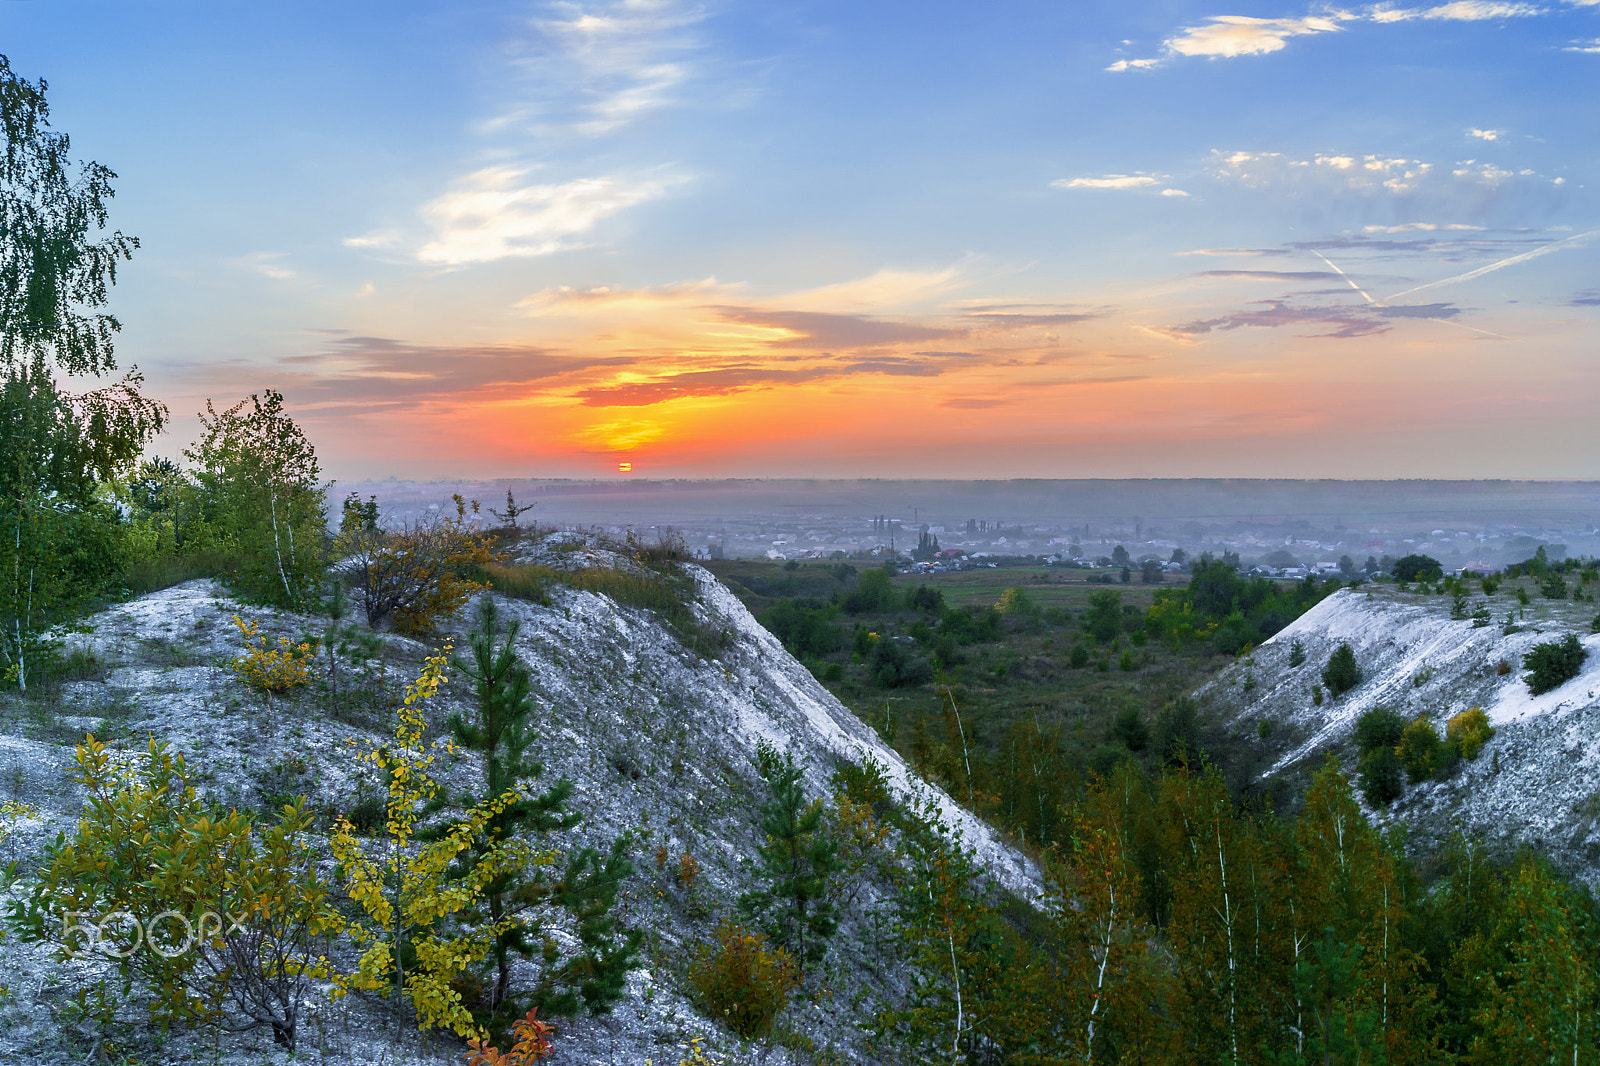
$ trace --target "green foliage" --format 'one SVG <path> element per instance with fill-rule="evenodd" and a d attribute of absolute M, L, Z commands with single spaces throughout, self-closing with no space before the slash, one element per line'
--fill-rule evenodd
<path fill-rule="evenodd" d="M 236 566 L 226 577 L 236 592 L 258 602 L 299 609 L 317 602 L 324 574 L 325 506 L 315 448 L 284 410 L 282 394 L 268 389 L 218 413 L 209 400 L 200 418 L 203 431 L 200 441 L 183 454 L 197 466 L 196 474 L 215 539 L 235 552 Z"/>
<path fill-rule="evenodd" d="M 1129 750 L 1135 752 L 1143 751 L 1150 743 L 1150 731 L 1137 707 L 1129 707 L 1118 714 L 1112 726 L 1111 735 Z"/>
<path fill-rule="evenodd" d="M 948 636 L 958 644 L 968 645 L 998 641 L 1003 637 L 1000 615 L 992 608 L 965 607 L 948 611 L 941 618 L 937 632 Z"/>
<path fill-rule="evenodd" d="M 761 624 L 781 640 L 790 653 L 801 659 L 821 658 L 838 650 L 843 640 L 843 634 L 833 623 L 835 608 L 815 600 L 782 600 L 760 618 Z"/>
<path fill-rule="evenodd" d="M 1463 759 L 1472 760 L 1495 733 L 1485 712 L 1476 706 L 1451 718 L 1447 725 L 1446 735 L 1449 746 L 1456 750 Z"/>
<path fill-rule="evenodd" d="M 1568 597 L 1568 589 L 1561 572 L 1551 570 L 1540 583 L 1541 592 L 1546 598 L 1564 600 Z"/>
<path fill-rule="evenodd" d="M 1221 654 L 1236 654 L 1246 647 L 1260 645 L 1341 585 L 1334 577 L 1320 584 L 1309 576 L 1289 587 L 1265 578 L 1246 578 L 1236 571 L 1236 561 L 1215 560 L 1203 555 L 1192 569 L 1189 584 L 1183 589 L 1167 588 L 1157 590 L 1145 623 L 1152 633 L 1181 642 L 1213 634 L 1213 647 Z"/>
<path fill-rule="evenodd" d="M 1393 747 L 1386 746 L 1375 749 L 1364 755 L 1360 763 L 1359 784 L 1363 796 L 1370 805 L 1381 808 L 1387 806 L 1404 793 L 1403 766 Z"/>
<path fill-rule="evenodd" d="M 701 945 L 689 969 L 689 982 L 697 1002 L 708 1015 L 719 1019 L 734 1032 L 749 1039 L 770 1034 L 775 1019 L 787 1005 L 790 993 L 798 984 L 796 967 L 788 952 L 768 944 L 760 934 L 732 923 L 725 923 L 717 929 L 711 943 Z"/>
<path fill-rule="evenodd" d="M 1076 669 L 1080 669 L 1088 665 L 1090 657 L 1087 645 L 1080 643 L 1073 646 L 1069 656 L 1070 665 Z"/>
<path fill-rule="evenodd" d="M 1162 709 L 1158 716 L 1154 737 L 1154 748 L 1165 765 L 1199 765 L 1203 757 L 1202 736 L 1198 718 L 1198 710 L 1193 700 L 1186 696 L 1180 696 Z"/>
<path fill-rule="evenodd" d="M 831 882 L 841 868 L 837 842 L 823 829 L 824 804 L 820 797 L 807 804 L 802 783 L 803 769 L 789 756 L 763 751 L 762 768 L 771 796 L 761 808 L 759 826 L 766 842 L 760 847 L 760 873 L 767 884 L 740 897 L 739 910 L 748 918 L 761 921 L 771 942 L 792 952 L 801 965 L 813 965 L 825 957 L 827 942 L 837 927 Z"/>
<path fill-rule="evenodd" d="M 1400 743 L 1407 725 L 1405 718 L 1394 709 L 1386 706 L 1377 706 L 1363 713 L 1356 721 L 1354 736 L 1359 752 L 1363 755 L 1385 748 L 1392 749 Z"/>
<path fill-rule="evenodd" d="M 276 823 L 260 827 L 239 811 L 219 812 L 198 797 L 182 760 L 152 738 L 143 759 L 127 769 L 92 735 L 77 748 L 74 780 L 86 789 L 86 809 L 73 837 L 48 846 L 30 898 L 13 906 L 11 917 L 28 935 L 54 943 L 61 958 L 112 959 L 124 982 L 139 981 L 149 994 L 152 1018 L 162 1025 L 223 1017 L 234 1028 L 270 1027 L 277 1043 L 293 1051 L 301 1008 L 315 981 L 331 976 L 318 945 L 343 923 L 329 900 L 307 832 L 311 820 L 300 801 L 284 807 Z M 64 915 L 58 926 L 49 912 Z M 113 940 L 119 929 L 129 940 Z"/>
<path fill-rule="evenodd" d="M 1291 668 L 1301 666 L 1306 660 L 1306 653 L 1303 645 L 1299 640 L 1295 640 L 1291 644 L 1289 660 L 1289 665 Z"/>
<path fill-rule="evenodd" d="M 1334 698 L 1338 698 L 1361 682 L 1362 675 L 1352 649 L 1348 643 L 1341 643 L 1331 656 L 1321 675 L 1323 683 Z"/>
<path fill-rule="evenodd" d="M 933 678 L 932 667 L 928 660 L 913 653 L 905 643 L 892 637 L 883 636 L 872 642 L 868 663 L 872 678 L 879 687 L 890 688 L 925 684 Z"/>
<path fill-rule="evenodd" d="M 506 870 L 483 885 L 480 900 L 464 917 L 497 929 L 486 963 L 494 980 L 485 1002 L 469 1005 L 478 1024 L 498 1034 L 530 1005 L 512 996 L 511 981 L 513 956 L 543 963 L 535 1004 L 556 1015 L 575 1013 L 581 1000 L 597 1013 L 610 1008 L 633 961 L 640 935 L 628 932 L 619 943 L 610 914 L 616 884 L 633 870 L 619 845 L 607 861 L 587 847 L 570 856 L 560 878 L 551 878 L 548 865 Z M 466 871 L 520 837 L 572 828 L 582 817 L 566 808 L 573 787 L 565 778 L 540 794 L 530 790 L 544 768 L 530 756 L 537 741 L 530 673 L 514 651 L 521 624 L 515 619 L 503 624 L 499 607 L 487 596 L 480 600 L 478 623 L 467 639 L 471 657 L 454 661 L 455 668 L 473 684 L 475 712 L 471 717 L 452 715 L 448 723 L 456 746 L 483 755 L 483 785 L 479 796 L 460 796 L 463 807 L 478 807 L 499 796 L 514 794 L 517 798 L 497 808 L 474 838 L 461 869 Z M 537 905 L 553 901 L 566 906 L 580 920 L 580 952 L 564 960 L 550 957 L 534 939 L 539 924 L 532 918 Z M 418 836 L 437 839 L 449 830 L 435 830 Z"/>
<path fill-rule="evenodd" d="M 1108 590 L 1089 593 L 1089 607 L 1084 619 L 1084 630 L 1099 643 L 1107 644 L 1121 632 L 1122 624 L 1121 593 Z"/>
<path fill-rule="evenodd" d="M 880 612 L 892 609 L 894 605 L 895 595 L 889 571 L 881 568 L 872 568 L 861 573 L 855 589 L 846 595 L 841 602 L 842 609 L 851 614 L 858 614 Z"/>
<path fill-rule="evenodd" d="M 1396 581 L 1403 583 L 1422 580 L 1438 580 L 1442 575 L 1442 565 L 1438 560 L 1423 554 L 1412 553 L 1396 561 L 1391 571 Z"/>
<path fill-rule="evenodd" d="M 1401 734 L 1397 747 L 1397 753 L 1411 783 L 1417 783 L 1433 777 L 1438 769 L 1440 751 L 1445 746 L 1435 726 L 1425 718 L 1419 717 L 1406 725 Z"/>
<path fill-rule="evenodd" d="M 1568 633 L 1559 642 L 1545 642 L 1534 646 L 1524 658 L 1524 664 L 1530 671 L 1524 678 L 1531 693 L 1537 695 L 1553 690 L 1575 677 L 1581 672 L 1587 653 L 1576 634 Z"/>

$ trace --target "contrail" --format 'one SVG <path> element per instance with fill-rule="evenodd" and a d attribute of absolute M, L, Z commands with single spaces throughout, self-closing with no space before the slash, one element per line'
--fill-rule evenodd
<path fill-rule="evenodd" d="M 1336 272 L 1354 289 L 1370 303 L 1377 303 L 1377 301 L 1358 285 L 1340 268 L 1319 251 L 1312 249 L 1314 253 Z"/>
<path fill-rule="evenodd" d="M 1559 249 L 1563 244 L 1600 234 L 1600 230 L 1594 230 L 1562 239 L 1545 246 L 1481 267 L 1460 275 L 1420 285 L 1403 291 L 1386 298 L 1392 300 L 1417 292 L 1461 281 L 1474 279 L 1507 266 L 1518 264 Z"/>

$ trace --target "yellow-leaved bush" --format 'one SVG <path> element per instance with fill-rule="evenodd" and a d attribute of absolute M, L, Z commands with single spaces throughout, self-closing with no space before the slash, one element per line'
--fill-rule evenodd
<path fill-rule="evenodd" d="M 1451 717 L 1447 725 L 1447 740 L 1456 746 L 1462 758 L 1472 760 L 1495 733 L 1485 712 L 1478 706 Z"/>
<path fill-rule="evenodd" d="M 237 675 L 248 684 L 270 694 L 282 694 L 293 688 L 308 684 L 311 679 L 311 662 L 314 652 L 310 642 L 295 643 L 280 635 L 275 648 L 269 645 L 265 636 L 260 634 L 258 621 L 245 622 L 237 614 L 231 618 L 243 637 L 246 652 L 230 661 L 230 665 Z"/>
<path fill-rule="evenodd" d="M 724 1022 L 732 1031 L 749 1038 L 769 1034 L 777 1015 L 786 1007 L 790 993 L 798 984 L 798 969 L 792 956 L 782 948 L 770 945 L 760 933 L 727 921 L 715 931 L 713 942 L 702 945 L 690 966 L 689 981 L 696 1000 L 706 1013 Z"/>
<path fill-rule="evenodd" d="M 477 855 L 467 870 L 454 869 L 492 818 L 520 797 L 515 789 L 467 811 L 442 838 L 425 842 L 417 840 L 417 820 L 441 789 L 429 773 L 441 750 L 454 750 L 444 741 L 426 742 L 423 708 L 446 681 L 446 653 L 429 657 L 420 676 L 408 687 L 391 744 L 360 756 L 387 778 L 386 829 L 378 841 L 363 841 L 346 818 L 337 822 L 331 843 L 348 895 L 364 916 L 350 922 L 345 931 L 363 952 L 355 971 L 334 976 L 336 999 L 355 989 L 372 991 L 411 1006 L 418 1028 L 448 1028 L 465 1037 L 485 1038 L 452 982 L 489 953 L 495 939 L 517 919 L 475 924 L 451 922 L 478 903 L 486 886 L 503 874 L 528 866 L 553 863 L 555 852 L 537 852 L 522 841 L 504 841 Z"/>

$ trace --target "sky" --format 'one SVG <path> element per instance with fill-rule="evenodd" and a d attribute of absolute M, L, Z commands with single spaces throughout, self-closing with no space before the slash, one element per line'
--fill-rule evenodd
<path fill-rule="evenodd" d="M 197 411 L 277 388 L 334 478 L 617 477 L 774 477 L 1074 478 L 1078 477 L 1591 478 L 1600 473 L 1600 0 L 1476 0 L 1336 6 L 1272 2 L 809 2 L 290 0 L 0 0 L 0 51 L 20 76 L 48 81 L 53 126 L 72 137 L 73 153 L 118 172 L 111 224 L 142 242 L 112 293 L 121 366 L 137 365 L 175 418 L 155 450 L 174 455 L 198 434 Z"/>

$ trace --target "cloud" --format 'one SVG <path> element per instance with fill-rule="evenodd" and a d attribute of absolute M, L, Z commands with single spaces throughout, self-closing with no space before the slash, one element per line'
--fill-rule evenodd
<path fill-rule="evenodd" d="M 1332 13 L 1326 16 L 1309 16 L 1297 19 L 1266 19 L 1241 16 L 1212 16 L 1206 25 L 1185 28 L 1182 33 L 1163 42 L 1163 49 L 1170 54 L 1185 56 L 1230 57 L 1265 54 L 1282 50 L 1287 40 L 1293 37 L 1339 31 L 1341 23 L 1355 17 L 1344 13 Z"/>
<path fill-rule="evenodd" d="M 865 277 L 789 294 L 773 301 L 781 306 L 804 310 L 822 308 L 832 311 L 880 311 L 924 303 L 968 284 L 968 263 L 958 263 L 936 271 L 880 270 Z"/>
<path fill-rule="evenodd" d="M 1341 32 L 1348 23 L 1392 24 L 1419 20 L 1432 21 L 1478 21 L 1535 16 L 1547 13 L 1547 9 L 1533 4 L 1500 0 L 1457 0 L 1429 7 L 1406 8 L 1383 4 L 1369 8 L 1363 13 L 1337 9 L 1318 12 L 1298 18 L 1262 18 L 1234 15 L 1210 16 L 1203 24 L 1186 27 L 1161 43 L 1163 55 L 1160 59 L 1117 60 L 1105 68 L 1109 73 L 1152 68 L 1169 58 L 1182 57 L 1230 58 L 1265 55 L 1284 50 L 1290 39 Z M 1600 0 L 1565 0 L 1576 6 L 1595 6 Z"/>
<path fill-rule="evenodd" d="M 1090 178 L 1058 179 L 1050 183 L 1052 187 L 1067 189 L 1079 188 L 1098 189 L 1125 189 L 1157 186 L 1167 179 L 1163 176 L 1155 176 L 1146 174 L 1134 175 L 1108 175 L 1098 178 Z"/>
<path fill-rule="evenodd" d="M 1467 132 L 1469 136 L 1492 142 L 1504 135 L 1506 131 L 1500 130 L 1469 128 Z"/>
<path fill-rule="evenodd" d="M 1180 255 L 1201 255 L 1219 257 L 1237 257 L 1280 256 L 1291 254 L 1286 250 L 1281 248 L 1261 249 L 1225 249 L 1197 249 L 1176 253 Z"/>
<path fill-rule="evenodd" d="M 1458 0 L 1429 8 L 1396 8 L 1384 7 L 1373 10 L 1370 16 L 1373 22 L 1386 23 L 1414 20 L 1482 21 L 1505 18 L 1537 16 L 1546 13 L 1546 9 L 1531 4 L 1516 2 L 1498 2 L 1494 0 Z"/>
<path fill-rule="evenodd" d="M 521 41 L 517 64 L 533 87 L 526 102 L 518 103 L 487 125 L 492 129 L 509 125 L 531 125 L 547 132 L 553 129 L 589 137 L 609 134 L 677 102 L 682 91 L 698 74 L 692 57 L 703 47 L 693 28 L 707 17 L 704 7 L 665 0 L 617 0 L 611 3 L 558 2 L 548 5 L 546 15 L 529 21 L 530 36 Z"/>
<path fill-rule="evenodd" d="M 1562 50 L 1566 51 L 1591 54 L 1600 54 L 1600 37 L 1589 40 L 1576 40 Z"/>
<path fill-rule="evenodd" d="M 1397 233 L 1417 231 L 1482 231 L 1486 227 L 1466 224 L 1439 224 L 1415 222 L 1388 226 L 1380 225 L 1368 225 L 1363 227 L 1363 231 L 1369 233 Z"/>
<path fill-rule="evenodd" d="M 1401 318 L 1447 319 L 1459 314 L 1459 309 L 1445 303 L 1401 306 L 1365 305 L 1298 306 L 1285 299 L 1265 301 L 1251 309 L 1236 311 L 1216 318 L 1197 320 L 1161 329 L 1149 329 L 1145 331 L 1176 340 L 1184 340 L 1214 332 L 1230 331 L 1241 328 L 1279 328 L 1304 325 L 1320 325 L 1326 327 L 1326 332 L 1309 335 L 1327 339 L 1347 339 L 1381 334 L 1390 331 L 1386 320 Z"/>
<path fill-rule="evenodd" d="M 322 352 L 285 358 L 282 362 L 301 368 L 307 382 L 299 388 L 323 406 L 331 401 L 354 406 L 419 406 L 425 403 L 469 398 L 475 400 L 522 394 L 530 384 L 554 382 L 585 371 L 627 365 L 632 359 L 622 356 L 572 356 L 533 346 L 432 346 L 411 344 L 390 338 L 356 336 L 339 338 Z"/>
<path fill-rule="evenodd" d="M 1068 325 L 1100 317 L 1096 312 L 1039 312 L 975 309 L 961 313 L 961 318 L 978 321 L 982 326 L 1004 328 L 1026 328 Z"/>
<path fill-rule="evenodd" d="M 1111 174 L 1100 177 L 1084 177 L 1069 179 L 1058 179 L 1050 182 L 1051 187 L 1063 189 L 1088 189 L 1107 190 L 1145 189 L 1159 187 L 1169 180 L 1168 176 L 1140 172 L 1132 175 Z M 1161 195 L 1168 197 L 1188 197 L 1188 192 L 1174 188 L 1161 188 Z"/>
<path fill-rule="evenodd" d="M 1431 163 L 1398 157 L 1319 154 L 1303 159 L 1295 159 L 1278 152 L 1212 150 L 1211 169 L 1216 178 L 1253 187 L 1311 185 L 1323 188 L 1334 187 L 1353 191 L 1402 193 L 1413 191 L 1434 167 Z"/>
<path fill-rule="evenodd" d="M 1568 306 L 1579 307 L 1595 306 L 1600 308 L 1600 289 L 1590 289 L 1577 292 L 1568 302 Z"/>
<path fill-rule="evenodd" d="M 850 349 L 943 339 L 963 335 L 963 331 L 879 320 L 859 315 L 724 306 L 712 308 L 724 321 L 763 328 L 774 333 L 767 342 L 772 348 Z"/>
<path fill-rule="evenodd" d="M 586 387 L 574 394 L 585 407 L 627 407 L 648 406 L 685 398 L 725 396 L 752 390 L 867 375 L 934 377 L 946 373 L 954 362 L 978 358 L 971 352 L 922 352 L 909 356 L 884 356 L 855 360 L 832 360 L 805 367 L 789 369 L 747 362 L 659 375 L 650 380 Z"/>
<path fill-rule="evenodd" d="M 1195 277 L 1212 277 L 1245 278 L 1255 280 L 1265 280 L 1324 281 L 1338 279 L 1338 274 L 1327 271 L 1263 271 L 1241 270 L 1210 270 L 1196 273 Z"/>
<path fill-rule="evenodd" d="M 1009 399 L 997 398 L 969 397 L 953 397 L 943 401 L 940 405 L 942 407 L 961 410 L 980 410 L 1012 405 L 1014 401 Z"/>
<path fill-rule="evenodd" d="M 284 258 L 285 253 L 275 252 L 255 252 L 236 260 L 246 268 L 274 280 L 286 280 L 295 278 L 297 274 L 294 270 L 282 265 L 279 261 Z"/>
<path fill-rule="evenodd" d="M 517 301 L 516 306 L 536 315 L 558 315 L 576 317 L 614 317 L 636 314 L 657 314 L 671 307 L 697 307 L 724 301 L 743 290 L 743 285 L 722 285 L 714 276 L 702 280 L 635 289 L 622 289 L 603 286 L 584 288 L 561 286 L 542 289 Z"/>
<path fill-rule="evenodd" d="M 496 166 L 479 170 L 460 179 L 451 190 L 423 207 L 422 213 L 433 229 L 436 237 L 416 251 L 418 260 L 452 266 L 493 261 L 507 257 L 548 255 L 573 246 L 573 238 L 591 231 L 598 222 L 639 204 L 663 197 L 686 180 L 679 176 L 625 177 L 616 175 L 579 179 L 560 184 L 526 184 L 527 168 Z"/>

